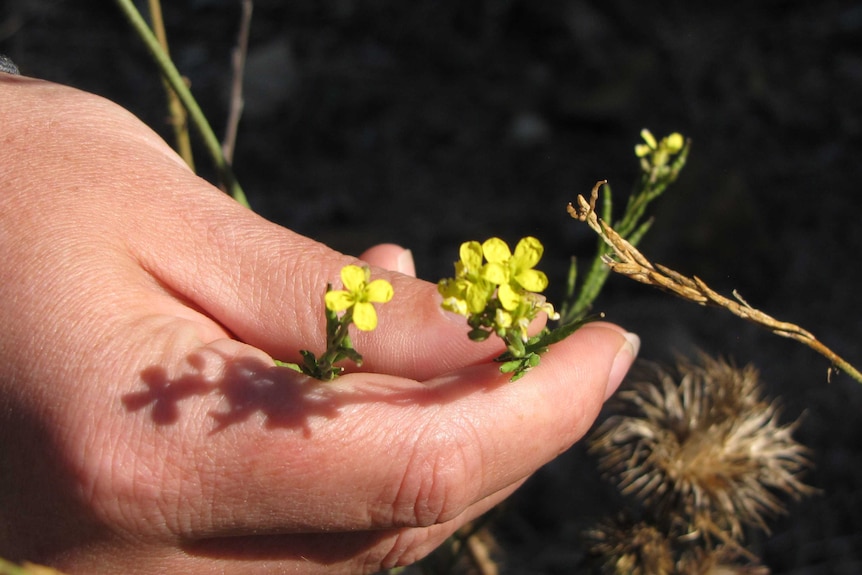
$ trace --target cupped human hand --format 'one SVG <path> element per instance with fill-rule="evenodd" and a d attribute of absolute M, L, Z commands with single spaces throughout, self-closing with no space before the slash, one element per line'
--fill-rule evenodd
<path fill-rule="evenodd" d="M 529 375 L 511 384 L 488 359 L 500 352 L 499 343 L 470 343 L 464 325 L 441 312 L 434 285 L 414 278 L 409 254 L 396 246 L 378 246 L 362 257 L 395 286 L 395 299 L 381 307 L 379 328 L 354 338 L 366 361 L 362 369 L 325 384 L 273 364 L 272 358 L 297 359 L 299 349 L 321 350 L 324 335 L 322 291 L 344 265 L 358 261 L 262 219 L 194 175 L 158 136 L 121 108 L 95 96 L 50 83 L 0 74 L 0 249 L 4 255 L 0 285 L 0 556 L 49 564 L 71 573 L 363 573 L 416 561 L 460 526 L 505 498 L 535 470 L 577 441 L 593 422 L 605 398 L 616 388 L 636 353 L 636 339 L 611 324 L 591 324 L 555 346 Z"/>

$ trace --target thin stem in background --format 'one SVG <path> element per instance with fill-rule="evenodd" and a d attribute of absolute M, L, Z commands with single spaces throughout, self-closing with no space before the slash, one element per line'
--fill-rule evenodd
<path fill-rule="evenodd" d="M 184 80 L 169 57 L 162 48 L 157 39 L 131 0 L 116 0 L 117 4 L 147 48 L 159 67 L 163 75 L 176 93 L 186 109 L 193 123 L 203 139 L 204 144 L 214 163 L 223 186 L 226 190 L 236 201 L 249 208 L 247 199 L 222 151 L 220 143 L 208 121 L 190 91 Z"/>
<path fill-rule="evenodd" d="M 177 151 L 191 169 L 195 170 L 192 148 L 188 128 L 188 116 L 177 94 L 163 76 L 163 83 L 168 101 L 168 106 L 170 117 L 170 122 L 173 127 Z M 149 0 L 149 7 L 153 30 L 159 42 L 166 54 L 170 54 L 162 12 L 160 0 Z"/>
<path fill-rule="evenodd" d="M 244 106 L 243 85 L 244 71 L 248 48 L 248 43 L 253 6 L 253 0 L 243 0 L 241 19 L 236 46 L 232 54 L 232 65 L 233 73 L 228 120 L 224 139 L 222 145 L 223 155 L 227 162 L 232 163 L 239 123 Z"/>

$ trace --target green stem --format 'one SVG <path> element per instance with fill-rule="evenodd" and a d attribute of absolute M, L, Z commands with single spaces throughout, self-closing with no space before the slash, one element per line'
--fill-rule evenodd
<path fill-rule="evenodd" d="M 244 206 L 249 207 L 247 199 L 222 151 L 221 145 L 205 116 L 190 91 L 183 78 L 140 13 L 135 7 L 132 0 L 116 0 L 117 4 L 144 43 L 159 67 L 166 80 L 177 95 L 188 112 L 193 123 L 199 132 L 207 150 L 213 160 L 223 185 L 235 200 Z"/>
<path fill-rule="evenodd" d="M 328 375 L 333 371 L 335 363 L 339 360 L 344 348 L 343 345 L 345 339 L 349 333 L 348 329 L 352 321 L 352 309 L 349 309 L 341 318 L 338 329 L 329 340 L 325 351 L 318 361 L 319 372 Z"/>
<path fill-rule="evenodd" d="M 602 289 L 611 271 L 601 258 L 608 250 L 604 243 L 599 245 L 597 253 L 591 263 L 580 292 L 575 302 L 562 321 L 564 323 L 581 319 L 586 316 Z"/>

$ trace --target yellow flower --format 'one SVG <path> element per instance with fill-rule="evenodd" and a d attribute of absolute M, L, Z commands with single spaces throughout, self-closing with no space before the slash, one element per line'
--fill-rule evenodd
<path fill-rule="evenodd" d="M 498 291 L 498 298 L 505 309 L 511 311 L 517 307 L 524 291 L 537 293 L 542 291 L 548 286 L 548 278 L 543 272 L 533 269 L 542 257 L 543 247 L 540 241 L 533 237 L 525 237 L 518 242 L 513 255 L 506 243 L 498 238 L 491 238 L 482 245 L 483 252 L 488 262 L 483 275 L 489 281 L 499 286 Z"/>
<path fill-rule="evenodd" d="M 455 264 L 456 272 L 456 277 L 442 280 L 438 283 L 438 291 L 444 298 L 442 306 L 448 310 L 465 316 L 480 313 L 484 310 L 493 294 L 495 286 L 482 275 L 484 270 L 482 245 L 476 241 L 463 242 L 459 249 L 460 260 Z"/>
<path fill-rule="evenodd" d="M 372 303 L 386 303 L 392 299 L 394 291 L 391 285 L 387 280 L 379 279 L 369 282 L 370 272 L 368 268 L 354 265 L 348 265 L 341 269 L 341 277 L 345 290 L 330 290 L 325 295 L 325 304 L 328 309 L 334 312 L 344 311 L 353 308 L 352 319 L 357 328 L 363 331 L 370 331 L 376 328 L 378 321 L 377 314 Z"/>

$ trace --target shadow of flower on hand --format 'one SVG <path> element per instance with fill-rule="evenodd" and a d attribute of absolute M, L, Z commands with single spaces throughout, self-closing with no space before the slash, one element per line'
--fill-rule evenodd
<path fill-rule="evenodd" d="M 157 425 L 175 424 L 181 416 L 181 403 L 193 397 L 218 393 L 224 406 L 209 412 L 216 423 L 212 433 L 220 431 L 231 425 L 245 421 L 257 413 L 263 414 L 269 427 L 302 427 L 304 434 L 309 435 L 308 419 L 313 416 L 334 417 L 342 401 L 323 389 L 324 384 L 283 367 L 277 367 L 255 358 L 220 358 L 220 374 L 216 377 L 207 374 L 207 361 L 199 354 L 192 354 L 187 358 L 188 372 L 172 378 L 166 368 L 160 365 L 149 366 L 140 373 L 141 382 L 147 389 L 125 394 L 121 400 L 128 411 L 136 411 L 150 407 L 152 419 Z"/>
<path fill-rule="evenodd" d="M 137 411 L 152 404 L 152 418 L 155 423 L 161 425 L 173 424 L 178 421 L 180 412 L 178 404 L 183 400 L 193 396 L 208 394 L 215 388 L 197 373 L 186 374 L 173 380 L 168 377 L 167 370 L 161 366 L 151 366 L 141 371 L 141 381 L 147 388 L 146 390 L 125 394 L 122 399 L 124 405 L 130 411 Z"/>
<path fill-rule="evenodd" d="M 217 423 L 212 432 L 218 432 L 233 424 L 245 421 L 256 413 L 262 413 L 268 427 L 301 428 L 306 436 L 310 435 L 309 419 L 316 416 L 328 418 L 335 417 L 346 398 L 330 392 L 326 389 L 326 384 L 287 368 L 268 365 L 256 360 L 243 359 L 228 363 L 225 375 L 217 387 L 226 402 L 226 409 L 210 413 Z"/>
<path fill-rule="evenodd" d="M 284 367 L 278 367 L 255 358 L 219 357 L 217 369 L 207 365 L 206 359 L 199 354 L 192 354 L 187 359 L 188 371 L 172 378 L 166 368 L 160 365 L 149 366 L 140 373 L 141 381 L 148 389 L 127 393 L 121 400 L 128 411 L 138 411 L 150 406 L 153 422 L 159 425 L 175 424 L 181 416 L 183 403 L 193 398 L 214 394 L 219 396 L 218 407 L 209 411 L 216 424 L 210 433 L 217 433 L 232 425 L 245 422 L 257 414 L 262 415 L 266 426 L 272 428 L 300 428 L 305 436 L 311 435 L 310 420 L 317 417 L 329 419 L 336 417 L 345 405 L 379 402 L 411 404 L 444 403 L 453 400 L 467 392 L 465 388 L 458 389 L 445 385 L 435 388 L 402 388 L 370 379 L 357 385 L 341 386 L 337 383 L 319 381 Z"/>

